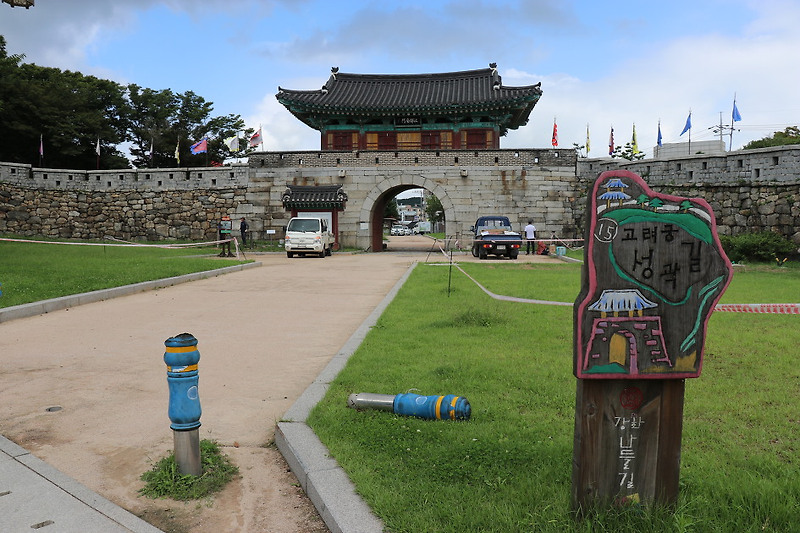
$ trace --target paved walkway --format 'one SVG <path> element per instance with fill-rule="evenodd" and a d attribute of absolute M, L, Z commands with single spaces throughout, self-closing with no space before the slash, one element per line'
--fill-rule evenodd
<path fill-rule="evenodd" d="M 296 488 L 296 481 L 270 442 L 274 439 L 331 531 L 380 531 L 381 525 L 362 502 L 343 499 L 343 494 L 354 493 L 348 480 L 304 423 L 305 417 L 388 302 L 413 263 L 426 257 L 412 253 L 336 255 L 330 258 L 287 258 L 276 253 L 256 257 L 263 266 L 193 282 L 22 318 L 0 324 L 0 351 L 3 363 L 0 388 L 0 444 L 0 531 L 84 532 L 89 531 L 159 531 L 147 522 L 163 527 L 178 524 L 190 531 L 266 531 L 290 533 L 327 530 Z M 203 409 L 201 438 L 216 439 L 241 469 L 241 479 L 206 506 L 175 504 L 138 497 L 139 475 L 172 449 L 172 436 L 168 426 L 165 369 L 163 362 L 164 340 L 186 330 L 200 340 L 200 398 Z"/>

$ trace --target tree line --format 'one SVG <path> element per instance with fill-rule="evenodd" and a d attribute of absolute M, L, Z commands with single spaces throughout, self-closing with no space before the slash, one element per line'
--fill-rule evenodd
<path fill-rule="evenodd" d="M 23 63 L 24 54 L 9 55 L 6 50 L 6 39 L 0 34 L 0 161 L 32 164 L 49 168 L 72 169 L 118 169 L 134 167 L 196 167 L 218 165 L 228 157 L 245 155 L 251 148 L 233 154 L 223 139 L 239 136 L 239 146 L 246 148 L 253 129 L 247 128 L 239 115 L 213 116 L 213 104 L 191 91 L 175 93 L 169 89 L 156 90 L 133 84 L 122 85 L 116 82 L 66 70 Z M 204 138 L 208 139 L 208 152 L 192 155 L 189 147 Z M 129 155 L 121 151 L 119 145 L 129 146 Z M 176 148 L 180 161 L 176 161 Z"/>

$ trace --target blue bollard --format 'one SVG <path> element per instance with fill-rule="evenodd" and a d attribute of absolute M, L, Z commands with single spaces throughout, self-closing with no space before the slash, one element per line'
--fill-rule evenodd
<path fill-rule="evenodd" d="M 166 351 L 164 355 L 164 361 L 167 366 L 167 379 L 169 390 L 169 404 L 168 413 L 171 423 L 170 427 L 174 430 L 183 431 L 200 427 L 201 407 L 198 392 L 198 363 L 200 354 L 196 347 L 198 340 L 187 332 L 165 340 Z"/>
<path fill-rule="evenodd" d="M 426 396 L 409 393 L 396 395 L 393 408 L 396 414 L 432 419 L 469 420 L 471 413 L 471 407 L 466 398 L 454 395 Z"/>
<path fill-rule="evenodd" d="M 454 395 L 441 395 L 425 396 L 409 393 L 393 395 L 361 393 L 359 394 L 351 394 L 348 399 L 348 406 L 354 408 L 369 408 L 390 411 L 400 415 L 411 416 L 428 419 L 467 420 L 471 417 L 471 406 L 466 398 Z"/>

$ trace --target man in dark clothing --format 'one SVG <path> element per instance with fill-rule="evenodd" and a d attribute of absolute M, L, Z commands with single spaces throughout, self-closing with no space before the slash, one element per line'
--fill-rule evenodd
<path fill-rule="evenodd" d="M 248 236 L 247 234 L 249 226 L 248 225 L 244 217 L 242 217 L 240 223 L 240 232 L 242 241 L 242 245 L 245 246 L 247 245 L 247 240 Z"/>

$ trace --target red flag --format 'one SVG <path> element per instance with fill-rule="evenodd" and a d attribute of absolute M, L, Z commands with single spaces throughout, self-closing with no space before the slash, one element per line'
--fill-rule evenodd
<path fill-rule="evenodd" d="M 252 147 L 257 146 L 257 145 L 262 143 L 263 142 L 262 135 L 262 131 L 260 126 L 259 128 L 251 137 L 249 142 L 249 146 Z"/>
<path fill-rule="evenodd" d="M 614 151 L 614 131 L 612 126 L 609 139 L 609 155 L 612 156 Z"/>
<path fill-rule="evenodd" d="M 200 141 L 194 144 L 190 147 L 191 153 L 195 155 L 201 153 L 207 153 L 208 150 L 207 139 L 205 138 Z"/>
<path fill-rule="evenodd" d="M 557 124 L 554 118 L 553 132 L 552 135 L 552 144 L 553 148 L 558 146 L 558 141 Z"/>

